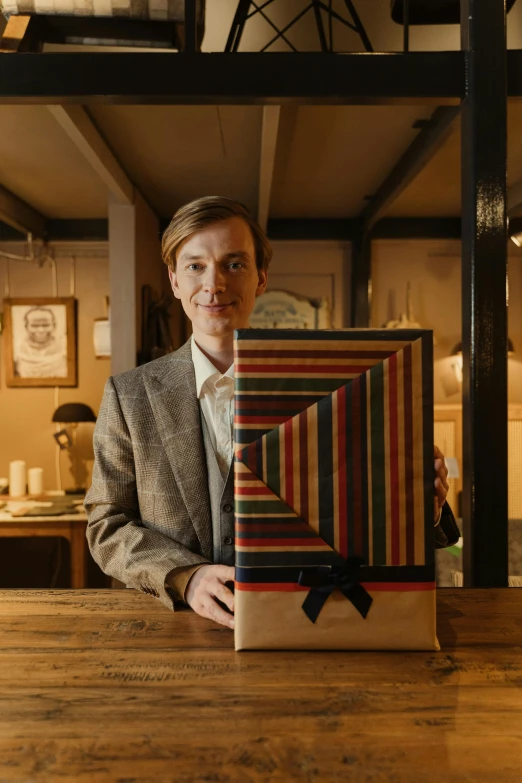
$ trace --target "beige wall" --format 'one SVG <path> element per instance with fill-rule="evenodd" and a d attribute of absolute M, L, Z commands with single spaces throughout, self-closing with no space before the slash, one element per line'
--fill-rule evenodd
<path fill-rule="evenodd" d="M 110 373 L 110 360 L 95 359 L 93 345 L 93 320 L 104 315 L 104 298 L 109 293 L 109 269 L 106 245 L 94 246 L 85 244 L 63 248 L 56 247 L 59 296 L 71 296 L 71 271 L 75 269 L 75 295 L 78 301 L 78 362 L 79 384 L 77 388 L 59 388 L 58 404 L 77 401 L 89 404 L 97 415 L 105 381 Z M 28 467 L 43 466 L 45 489 L 56 489 L 54 425 L 51 420 L 56 405 L 55 388 L 6 388 L 4 359 L 4 337 L 0 336 L 0 476 L 7 476 L 9 462 L 14 459 L 24 459 Z M 10 297 L 53 296 L 51 270 L 47 265 L 41 269 L 33 263 L 10 261 L 9 266 Z M 83 478 L 88 486 L 92 466 L 92 424 L 80 425 L 78 442 Z M 74 485 L 68 453 L 62 451 L 61 460 L 63 488 Z M 0 292 L 4 297 L 7 266 L 5 259 L 0 259 Z M 11 252 L 21 252 L 20 246 L 9 245 Z"/>
<path fill-rule="evenodd" d="M 274 289 L 290 290 L 297 294 L 311 298 L 324 298 L 328 300 L 332 315 L 332 324 L 335 329 L 349 326 L 350 298 L 351 243 L 336 241 L 274 241 L 272 245 L 273 249 L 273 258 L 269 269 L 267 290 Z"/>
<path fill-rule="evenodd" d="M 449 354 L 452 348 L 461 338 L 461 282 L 460 241 L 408 240 L 379 240 L 373 242 L 372 255 L 373 300 L 372 305 L 372 326 L 378 327 L 406 310 L 406 282 L 410 279 L 414 313 L 417 321 L 425 328 L 433 329 L 437 344 L 434 348 L 435 365 L 434 394 L 436 404 L 461 403 L 461 386 L 456 383 Z M 508 362 L 509 404 L 522 404 L 522 251 L 509 242 L 509 335 L 513 341 L 516 353 Z"/>

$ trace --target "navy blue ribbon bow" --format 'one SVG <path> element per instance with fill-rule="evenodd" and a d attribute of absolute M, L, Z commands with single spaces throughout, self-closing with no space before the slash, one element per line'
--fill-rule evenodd
<path fill-rule="evenodd" d="M 332 568 L 321 566 L 300 571 L 298 581 L 300 585 L 311 587 L 311 589 L 302 605 L 304 612 L 314 624 L 326 601 L 333 591 L 338 588 L 342 593 L 365 619 L 373 600 L 369 594 L 359 582 L 359 567 L 365 563 L 362 557 L 349 557 L 341 566 Z"/>

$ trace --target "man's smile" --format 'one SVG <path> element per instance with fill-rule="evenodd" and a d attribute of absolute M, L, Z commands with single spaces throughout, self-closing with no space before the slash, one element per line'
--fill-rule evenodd
<path fill-rule="evenodd" d="M 211 314 L 217 314 L 225 311 L 228 307 L 232 306 L 232 303 L 220 304 L 210 304 L 206 305 L 198 303 L 198 307 L 202 308 L 205 311 Z"/>

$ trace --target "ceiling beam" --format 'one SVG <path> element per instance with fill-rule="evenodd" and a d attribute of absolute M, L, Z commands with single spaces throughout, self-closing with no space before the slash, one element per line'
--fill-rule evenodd
<path fill-rule="evenodd" d="M 452 132 L 455 119 L 459 116 L 461 110 L 460 106 L 440 106 L 434 112 L 427 124 L 423 126 L 416 137 L 383 182 L 359 216 L 366 232 L 370 231 L 380 218 L 384 216 L 385 212 L 407 186 L 421 171 L 440 148 Z"/>
<path fill-rule="evenodd" d="M 281 106 L 264 106 L 263 111 L 260 158 L 258 204 L 258 224 L 266 231 L 270 207 L 270 203 L 275 165 L 278 134 L 281 110 Z"/>
<path fill-rule="evenodd" d="M 376 53 L 369 55 L 357 53 L 336 54 L 280 52 L 270 53 L 200 53 L 179 55 L 175 53 L 62 53 L 24 54 L 2 58 L 0 65 L 0 103 L 76 104 L 80 103 L 200 105 L 232 104 L 243 105 L 297 103 L 341 105 L 402 104 L 406 102 L 446 104 L 455 104 L 465 96 L 465 60 L 463 51 L 444 52 Z"/>
<path fill-rule="evenodd" d="M 327 241 L 331 240 L 340 241 L 352 241 L 355 235 L 356 223 L 352 218 L 311 219 L 307 218 L 270 218 L 267 223 L 267 235 L 271 241 Z"/>
<path fill-rule="evenodd" d="M 108 191 L 122 204 L 132 205 L 134 201 L 134 187 L 132 183 L 83 106 L 75 105 L 64 106 L 58 105 L 51 105 L 47 108 L 60 125 L 98 174 L 107 187 Z"/>
<path fill-rule="evenodd" d="M 272 219 L 268 219 L 267 232 L 270 241 L 337 241 L 352 242 L 357 240 L 358 223 L 354 218 L 336 219 Z M 417 239 L 452 239 L 459 240 L 461 236 L 460 218 L 448 217 L 444 218 L 387 218 L 378 222 L 370 234 L 371 240 L 396 239 L 412 240 Z M 67 241 L 108 241 L 108 221 L 104 218 L 97 219 L 49 219 L 46 223 L 46 238 L 48 242 Z M 0 241 L 20 240 L 25 238 L 14 230 L 0 225 Z M 522 233 L 522 217 L 510 219 L 510 233 Z M 168 217 L 160 221 L 159 236 L 171 222 Z"/>
<path fill-rule="evenodd" d="M 0 185 L 0 220 L 23 234 L 31 233 L 34 237 L 42 239 L 46 233 L 46 221 L 44 217 L 30 206 L 23 201 L 8 190 Z"/>
<path fill-rule="evenodd" d="M 288 241 L 358 241 L 360 226 L 357 220 L 353 218 L 313 219 L 290 218 L 268 219 L 267 234 L 271 241 L 283 240 Z M 461 233 L 460 218 L 449 217 L 441 218 L 412 218 L 386 218 L 379 221 L 370 232 L 370 239 L 460 239 Z"/>

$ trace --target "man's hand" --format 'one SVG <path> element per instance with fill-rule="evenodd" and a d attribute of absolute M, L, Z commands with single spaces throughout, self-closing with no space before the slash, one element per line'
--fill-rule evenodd
<path fill-rule="evenodd" d="M 434 464 L 435 476 L 434 519 L 437 524 L 442 507 L 446 501 L 446 498 L 449 488 L 447 480 L 448 471 L 445 464 L 444 455 L 436 445 L 434 448 L 434 455 L 435 459 Z"/>
<path fill-rule="evenodd" d="M 217 598 L 227 606 L 230 611 L 234 612 L 234 596 L 231 590 L 226 586 L 224 582 L 234 581 L 234 568 L 223 565 L 206 565 L 198 569 L 189 580 L 185 594 L 185 600 L 195 612 L 202 616 L 213 620 L 232 629 L 234 628 L 234 618 L 216 603 Z"/>

